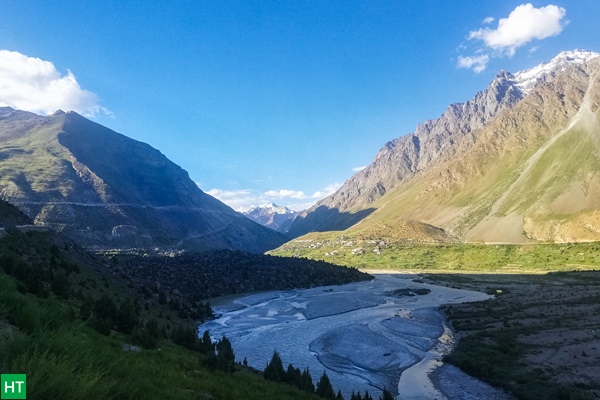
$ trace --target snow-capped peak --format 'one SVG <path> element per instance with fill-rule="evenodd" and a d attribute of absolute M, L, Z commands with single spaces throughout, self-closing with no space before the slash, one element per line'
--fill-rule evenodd
<path fill-rule="evenodd" d="M 262 225 L 283 233 L 287 232 L 290 226 L 292 221 L 297 214 L 297 213 L 284 206 L 279 206 L 273 203 L 269 203 L 258 207 L 253 207 L 243 213 L 248 218 Z"/>
<path fill-rule="evenodd" d="M 539 84 L 544 82 L 558 73 L 563 72 L 568 66 L 582 64 L 593 58 L 600 56 L 599 53 L 589 51 L 581 49 L 577 49 L 572 51 L 563 51 L 548 63 L 544 62 L 533 68 L 521 71 L 514 74 L 514 80 L 516 84 L 524 93 L 528 93 L 532 89 Z"/>
<path fill-rule="evenodd" d="M 273 214 L 294 214 L 294 211 L 284 206 L 280 206 L 275 204 L 271 202 L 257 207 L 252 207 L 246 212 L 243 214 L 247 214 L 259 212 L 265 212 Z"/>

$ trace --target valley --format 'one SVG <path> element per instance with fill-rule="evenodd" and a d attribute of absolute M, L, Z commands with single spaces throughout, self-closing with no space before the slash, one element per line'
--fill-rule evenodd
<path fill-rule="evenodd" d="M 440 117 L 420 123 L 413 132 L 388 141 L 371 162 L 331 192 L 265 191 L 275 197 L 293 196 L 298 200 L 322 198 L 301 213 L 271 202 L 241 213 L 200 189 L 187 172 L 150 145 L 122 135 L 72 111 L 40 115 L 6 106 L 0 107 L 0 368 L 29 374 L 34 398 L 141 398 L 147 398 L 260 399 L 317 398 L 313 383 L 302 388 L 292 367 L 273 383 L 263 371 L 275 351 L 315 382 L 325 375 L 341 398 L 352 399 L 354 390 L 397 399 L 590 399 L 599 398 L 600 206 L 600 57 L 594 51 L 563 51 L 549 62 L 515 73 L 500 70 L 488 86 L 466 101 L 449 105 Z M 75 377 L 79 387 L 64 385 Z"/>

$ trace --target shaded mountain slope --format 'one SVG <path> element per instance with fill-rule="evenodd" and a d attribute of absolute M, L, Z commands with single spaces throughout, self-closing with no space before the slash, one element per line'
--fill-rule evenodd
<path fill-rule="evenodd" d="M 355 215 L 368 209 L 375 210 L 350 229 L 362 229 L 377 223 L 404 220 L 415 220 L 442 228 L 452 236 L 471 241 L 502 242 L 600 240 L 598 186 L 599 146 L 598 110 L 600 87 L 598 80 L 600 61 L 593 53 L 576 51 L 563 53 L 550 63 L 513 75 L 502 71 L 488 88 L 469 102 L 449 107 L 441 118 L 419 126 L 415 133 L 390 142 L 378 153 L 373 164 L 349 180 L 339 191 L 296 219 L 289 234 L 299 235 L 309 231 L 337 230 L 332 224 L 324 224 L 314 219 L 317 207 L 324 213 Z M 425 131 L 423 126 L 435 126 L 437 131 Z M 490 108 L 482 98 L 493 104 L 494 98 L 499 102 Z M 462 115 L 456 110 L 468 110 Z"/>
<path fill-rule="evenodd" d="M 9 108 L 0 108 L 0 197 L 16 205 L 34 220 L 36 224 L 46 225 L 65 233 L 86 246 L 99 248 L 116 247 L 184 247 L 200 249 L 225 248 L 261 252 L 285 242 L 285 237 L 250 221 L 199 189 L 184 170 L 170 161 L 159 151 L 144 143 L 136 141 L 84 118 L 73 112 L 58 112 L 51 116 L 43 117 Z"/>

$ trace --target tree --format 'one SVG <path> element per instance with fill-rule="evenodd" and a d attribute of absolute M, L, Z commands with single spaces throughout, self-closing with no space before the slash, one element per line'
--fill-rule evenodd
<path fill-rule="evenodd" d="M 301 384 L 302 375 L 301 371 L 297 368 L 293 367 L 293 365 L 289 363 L 286 373 L 285 378 L 285 382 L 286 382 L 299 388 L 300 388 Z"/>
<path fill-rule="evenodd" d="M 339 391 L 338 389 L 338 391 L 337 395 L 335 399 L 338 400 L 344 400 L 343 396 L 340 389 Z"/>
<path fill-rule="evenodd" d="M 51 284 L 51 290 L 58 296 L 64 299 L 68 299 L 70 295 L 70 284 L 66 276 L 62 273 L 57 275 Z"/>
<path fill-rule="evenodd" d="M 208 354 L 214 354 L 214 345 L 211 338 L 208 330 L 205 330 L 199 345 L 199 349 L 201 353 Z"/>
<path fill-rule="evenodd" d="M 112 299 L 107 296 L 108 295 L 103 294 L 96 302 L 93 310 L 96 316 L 100 318 L 112 319 L 115 314 L 116 314 L 118 310 L 116 305 Z"/>
<path fill-rule="evenodd" d="M 116 315 L 116 322 L 117 330 L 123 333 L 127 334 L 131 334 L 134 328 L 139 322 L 139 315 L 134 306 L 131 300 L 127 297 L 121 304 Z"/>
<path fill-rule="evenodd" d="M 324 399 L 334 400 L 336 396 L 332 386 L 328 377 L 325 370 L 319 381 L 317 385 L 315 393 L 321 397 L 326 398 Z"/>
<path fill-rule="evenodd" d="M 217 358 L 217 368 L 223 371 L 228 372 L 235 372 L 235 356 L 230 342 L 225 336 L 216 344 Z"/>
<path fill-rule="evenodd" d="M 286 377 L 286 373 L 283 367 L 282 361 L 278 352 L 274 350 L 271 360 L 267 365 L 263 373 L 264 379 L 271 380 L 277 382 L 284 382 Z"/>
<path fill-rule="evenodd" d="M 196 331 L 194 328 L 189 328 L 183 325 L 179 325 L 171 332 L 171 340 L 175 343 L 179 345 L 183 346 L 191 350 L 195 350 L 199 347 L 198 344 L 198 339 Z"/>
<path fill-rule="evenodd" d="M 308 367 L 302 373 L 300 384 L 300 389 L 309 393 L 314 393 L 315 389 Z"/>
<path fill-rule="evenodd" d="M 110 335 L 115 323 L 114 320 L 118 310 L 113 300 L 104 294 L 95 302 L 93 309 L 93 315 L 89 322 L 90 326 L 98 332 L 106 336 Z"/>
<path fill-rule="evenodd" d="M 388 388 L 384 388 L 383 392 L 380 398 L 380 400 L 395 400 L 394 397 L 391 392 L 386 389 Z"/>

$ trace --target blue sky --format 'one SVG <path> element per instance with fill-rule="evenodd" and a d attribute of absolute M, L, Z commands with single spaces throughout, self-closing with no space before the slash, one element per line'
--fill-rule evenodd
<path fill-rule="evenodd" d="M 563 50 L 579 48 L 600 52 L 599 0 L 535 2 L 485 0 L 481 1 L 282 1 L 14 1 L 0 0 L 0 104 L 47 114 L 56 108 L 71 108 L 120 133 L 151 144 L 189 172 L 200 187 L 238 209 L 271 201 L 300 210 L 348 180 L 355 170 L 370 163 L 378 150 L 388 141 L 413 131 L 418 123 L 440 116 L 448 104 L 465 101 L 486 87 L 500 69 L 516 72 L 549 60 Z"/>

